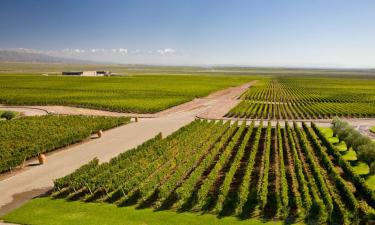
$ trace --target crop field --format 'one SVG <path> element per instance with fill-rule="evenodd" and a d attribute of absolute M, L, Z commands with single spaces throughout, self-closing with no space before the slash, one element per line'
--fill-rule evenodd
<path fill-rule="evenodd" d="M 191 100 L 197 97 L 205 96 L 214 91 L 226 88 L 232 86 L 237 86 L 252 80 L 250 76 L 207 76 L 177 75 L 153 76 L 149 75 L 145 76 L 109 77 L 78 77 L 56 76 L 21 75 L 9 74 L 2 74 L 0 77 L 0 104 L 19 105 L 64 105 L 100 109 L 112 111 L 142 113 L 153 113 Z"/>
<path fill-rule="evenodd" d="M 88 137 L 93 133 L 99 130 L 106 130 L 129 122 L 131 119 L 124 117 L 100 117 L 78 116 L 37 116 L 35 117 L 27 117 L 5 121 L 0 121 L 0 173 L 10 170 L 20 165 L 26 160 L 39 155 L 39 154 L 51 151 L 77 142 Z"/>
<path fill-rule="evenodd" d="M 230 111 L 227 115 L 229 117 L 255 118 L 270 119 L 318 119 L 331 118 L 335 116 L 344 117 L 375 117 L 375 79 L 366 78 L 359 79 L 349 78 L 337 78 L 289 77 L 276 77 L 272 79 L 265 80 L 250 88 L 242 97 L 243 101 Z"/>
<path fill-rule="evenodd" d="M 300 128 L 296 123 L 273 127 L 269 123 L 256 125 L 253 121 L 251 125 L 218 121 L 196 120 L 165 138 L 158 135 L 134 149 L 125 152 L 105 163 L 99 164 L 98 160 L 94 159 L 71 174 L 59 179 L 55 180 L 52 197 L 87 202 L 99 202 L 139 208 L 150 208 L 183 212 L 200 212 L 217 215 L 221 218 L 236 216 L 245 220 L 255 216 L 267 219 L 277 218 L 281 220 L 291 221 L 302 219 L 309 223 L 354 224 L 361 222 L 365 223 L 370 218 L 374 218 L 375 196 L 362 178 L 354 172 L 350 165 L 313 122 L 310 127 L 304 122 Z"/>

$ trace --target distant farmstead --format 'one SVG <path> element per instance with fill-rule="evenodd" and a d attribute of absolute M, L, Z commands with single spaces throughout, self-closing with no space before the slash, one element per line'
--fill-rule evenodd
<path fill-rule="evenodd" d="M 111 72 L 109 71 L 70 71 L 68 72 L 62 72 L 62 75 L 75 76 L 111 76 Z"/>

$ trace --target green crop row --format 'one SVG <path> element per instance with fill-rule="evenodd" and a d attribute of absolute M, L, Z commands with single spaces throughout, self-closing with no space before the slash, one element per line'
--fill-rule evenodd
<path fill-rule="evenodd" d="M 279 103 L 259 102 L 244 100 L 228 112 L 226 116 L 229 117 L 233 117 L 267 119 L 325 119 L 337 116 L 344 117 L 356 117 L 360 118 L 365 117 L 375 117 L 375 103 L 363 103 L 359 102 L 347 103 L 297 103 L 287 102 Z"/>
<path fill-rule="evenodd" d="M 61 105 L 74 106 L 122 112 L 147 113 L 154 113 L 191 100 L 197 97 L 203 97 L 214 91 L 233 86 L 237 86 L 243 83 L 251 81 L 253 77 L 243 76 L 199 76 L 179 75 L 151 76 L 153 75 L 141 76 L 109 77 L 82 77 L 58 76 L 2 75 L 0 78 L 0 104 L 19 105 Z"/>
<path fill-rule="evenodd" d="M 309 223 L 355 224 L 371 221 L 374 212 L 372 198 L 368 189 L 348 174 L 348 168 L 344 169 L 332 153 L 337 150 L 327 148 L 324 140 L 315 125 L 309 127 L 304 123 L 301 129 L 295 122 L 292 127 L 287 123 L 282 127 L 279 123 L 273 128 L 270 122 L 264 129 L 262 120 L 257 127 L 254 121 L 250 124 L 234 122 L 197 120 L 164 138 L 159 135 L 138 147 L 125 152 L 107 163 L 99 164 L 95 159 L 71 174 L 55 181 L 54 197 L 62 197 L 72 200 L 111 202 L 122 206 L 133 205 L 140 207 L 151 207 L 164 210 L 169 209 L 182 211 L 207 212 L 222 215 L 235 215 L 243 219 L 257 215 L 281 219 L 298 218 L 305 219 Z"/>
<path fill-rule="evenodd" d="M 338 80 L 334 78 L 282 77 L 276 77 L 276 78 L 259 82 L 259 84 L 250 87 L 248 91 L 242 95 L 242 102 L 228 112 L 226 116 L 231 117 L 267 119 L 320 119 L 331 118 L 335 116 L 344 117 L 375 117 L 375 84 L 374 80 L 357 79 L 344 79 Z"/>
<path fill-rule="evenodd" d="M 24 161 L 43 153 L 49 152 L 54 150 L 80 141 L 88 137 L 92 134 L 100 130 L 104 130 L 130 122 L 130 118 L 120 117 L 103 117 L 81 116 L 50 116 L 25 117 L 8 121 L 0 121 L 0 173 L 11 169 L 21 165 Z"/>

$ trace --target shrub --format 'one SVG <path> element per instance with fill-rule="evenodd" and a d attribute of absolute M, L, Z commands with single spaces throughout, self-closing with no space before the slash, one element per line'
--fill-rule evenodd
<path fill-rule="evenodd" d="M 375 174 L 375 162 L 372 162 L 370 166 L 370 174 Z"/>
<path fill-rule="evenodd" d="M 347 128 L 348 127 L 349 127 L 348 123 L 339 119 L 338 117 L 335 117 L 332 122 L 332 123 L 331 127 L 333 131 L 333 136 L 336 137 L 336 135 L 340 132 L 338 131 L 343 130 Z"/>
<path fill-rule="evenodd" d="M 1 118 L 5 118 L 6 120 L 10 120 L 16 117 L 17 114 L 14 112 L 10 111 L 6 111 L 1 114 Z"/>
<path fill-rule="evenodd" d="M 375 144 L 373 143 L 367 143 L 369 144 L 362 145 L 358 147 L 358 152 L 357 156 L 360 161 L 364 161 L 365 162 L 370 166 L 375 160 Z"/>
<path fill-rule="evenodd" d="M 348 138 L 348 137 L 350 133 L 351 129 L 350 127 L 345 127 L 347 128 L 342 129 L 337 132 L 337 136 L 340 142 L 343 141 Z"/>

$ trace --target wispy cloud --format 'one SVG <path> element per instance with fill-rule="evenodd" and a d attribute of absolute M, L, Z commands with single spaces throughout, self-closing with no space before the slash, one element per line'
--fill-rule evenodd
<path fill-rule="evenodd" d="M 83 49 L 73 49 L 67 48 L 62 50 L 63 53 L 72 54 L 79 54 L 84 53 L 87 51 Z"/>
<path fill-rule="evenodd" d="M 93 48 L 95 49 L 90 49 L 91 54 L 92 53 L 96 53 L 105 52 L 105 49 L 99 49 Z"/>
<path fill-rule="evenodd" d="M 135 48 L 137 49 L 131 49 L 124 47 L 118 47 L 116 48 L 69 48 L 49 50 L 41 50 L 26 48 L 6 49 L 10 50 L 31 53 L 36 53 L 43 54 L 60 57 L 77 59 L 84 60 L 88 60 L 104 62 L 127 63 L 160 63 L 167 64 L 175 61 L 181 63 L 185 57 L 189 54 L 183 51 L 168 47 L 167 48 L 149 49 Z"/>
<path fill-rule="evenodd" d="M 101 54 L 128 55 L 173 55 L 180 51 L 178 51 L 172 48 L 167 48 L 154 50 L 150 49 L 131 49 L 125 48 L 119 47 L 121 48 L 114 48 L 110 49 L 98 48 L 85 49 L 81 48 L 67 48 L 60 50 L 41 50 L 26 48 L 19 48 L 7 49 L 10 50 L 22 52 L 35 53 L 54 55 L 62 54 L 65 55 L 90 55 Z"/>
<path fill-rule="evenodd" d="M 164 48 L 166 49 L 161 49 L 157 50 L 157 54 L 158 53 L 162 55 L 171 54 L 173 54 L 177 51 L 175 49 L 169 48 Z"/>
<path fill-rule="evenodd" d="M 116 49 L 115 49 L 110 50 L 114 53 L 123 54 L 124 55 L 128 54 L 128 49 L 124 48 L 118 48 Z"/>

